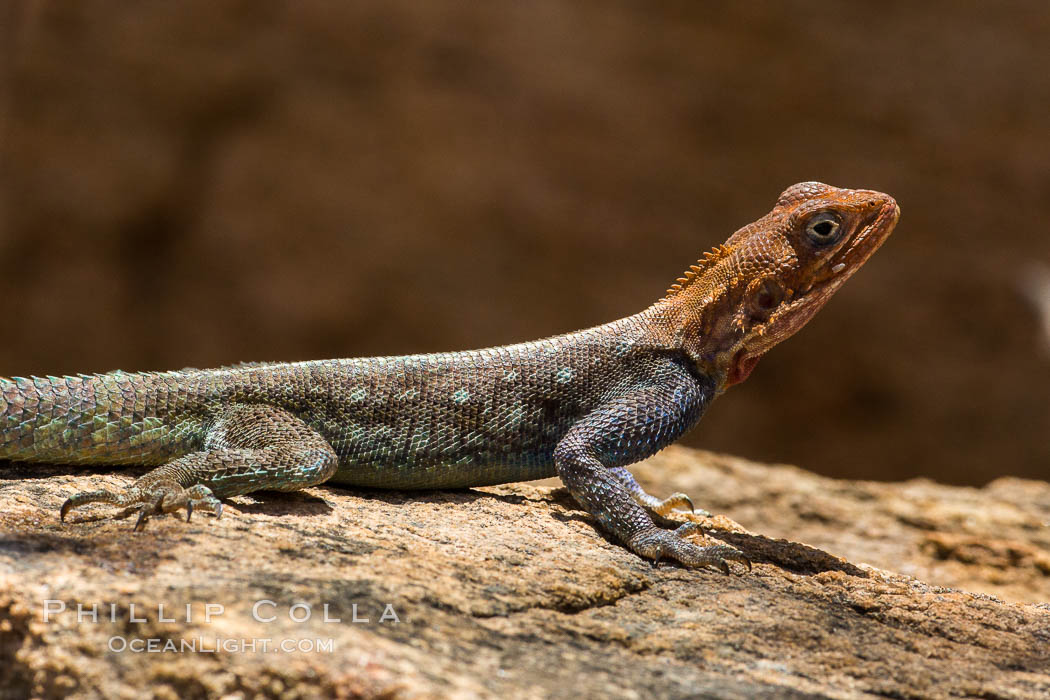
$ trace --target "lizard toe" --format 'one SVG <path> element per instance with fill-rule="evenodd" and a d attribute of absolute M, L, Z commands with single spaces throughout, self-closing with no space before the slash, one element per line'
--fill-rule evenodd
<path fill-rule="evenodd" d="M 71 510 L 92 503 L 100 502 L 104 503 L 121 504 L 120 496 L 104 489 L 92 491 L 79 493 L 67 499 L 60 508 L 60 522 L 65 522 L 65 518 Z"/>
<path fill-rule="evenodd" d="M 688 510 L 692 513 L 706 517 L 710 517 L 711 513 L 703 509 L 696 508 L 691 498 L 685 493 L 677 492 L 661 500 L 643 491 L 639 488 L 632 495 L 638 503 L 647 509 L 650 513 L 665 517 L 669 515 L 676 509 Z"/>
<path fill-rule="evenodd" d="M 695 507 L 691 498 L 686 493 L 677 492 L 660 501 L 649 506 L 652 512 L 661 516 L 666 516 L 676 509 L 686 509 L 694 513 L 698 512 Z M 699 511 L 700 514 L 707 514 L 706 511 Z"/>

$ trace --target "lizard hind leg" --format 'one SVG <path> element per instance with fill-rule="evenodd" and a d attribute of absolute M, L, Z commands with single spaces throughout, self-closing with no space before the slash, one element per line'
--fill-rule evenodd
<path fill-rule="evenodd" d="M 235 405 L 223 409 L 214 421 L 205 438 L 203 450 L 186 455 L 160 466 L 141 477 L 122 493 L 117 494 L 103 490 L 80 493 L 67 500 L 61 507 L 60 514 L 62 521 L 71 509 L 97 502 L 124 506 L 121 516 L 140 513 L 134 529 L 140 530 L 151 515 L 187 510 L 187 521 L 195 509 L 221 516 L 223 504 L 219 499 L 263 489 L 290 491 L 322 483 L 333 475 L 338 465 L 337 455 L 327 440 L 301 420 L 285 410 L 267 405 Z"/>

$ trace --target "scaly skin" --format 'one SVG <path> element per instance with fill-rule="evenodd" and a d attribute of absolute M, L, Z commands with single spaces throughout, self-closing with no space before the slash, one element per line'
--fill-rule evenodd
<path fill-rule="evenodd" d="M 727 570 L 726 560 L 748 561 L 739 551 L 727 546 L 700 547 L 686 540 L 691 524 L 672 532 L 656 527 L 650 514 L 693 505 L 683 493 L 660 500 L 645 493 L 625 468 L 667 446 L 696 424 L 715 395 L 746 378 L 764 352 L 799 329 L 887 238 L 900 215 L 896 203 L 886 194 L 801 182 L 783 193 L 770 213 L 738 231 L 687 271 L 662 299 L 638 314 L 602 326 L 534 342 L 459 353 L 288 363 L 264 363 L 209 370 L 0 379 L 0 459 L 67 463 L 159 465 L 121 493 L 97 491 L 75 495 L 62 506 L 61 515 L 90 502 L 112 503 L 139 513 L 138 529 L 150 515 L 186 508 L 222 513 L 220 499 L 261 489 L 293 490 L 321 483 L 403 489 L 466 487 L 535 479 L 557 474 L 584 508 L 631 550 L 648 559 L 672 559 L 688 566 L 711 565 Z"/>

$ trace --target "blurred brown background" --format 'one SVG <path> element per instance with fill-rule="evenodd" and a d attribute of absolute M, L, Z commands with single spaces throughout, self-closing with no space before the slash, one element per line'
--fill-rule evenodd
<path fill-rule="evenodd" d="M 831 475 L 887 479 L 924 475 L 955 483 L 982 483 L 1000 474 L 1050 477 L 1050 357 L 1034 305 L 1019 290 L 1032 264 L 1050 264 L 1050 4 L 1043 1 L 990 3 L 661 2 L 304 2 L 60 2 L 42 0 L 2 4 L 0 119 L 0 375 L 212 366 L 252 359 L 298 359 L 461 349 L 532 339 L 612 320 L 644 308 L 698 255 L 768 209 L 784 187 L 805 179 L 885 190 L 898 198 L 904 214 L 894 237 L 803 332 L 766 357 L 750 380 L 722 397 L 687 442 L 754 458 L 790 462 Z"/>

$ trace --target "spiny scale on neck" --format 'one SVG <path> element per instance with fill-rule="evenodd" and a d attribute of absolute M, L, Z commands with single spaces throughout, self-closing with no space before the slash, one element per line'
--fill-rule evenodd
<path fill-rule="evenodd" d="M 733 251 L 729 246 L 722 244 L 716 246 L 710 251 L 704 253 L 696 264 L 692 265 L 667 289 L 665 299 L 671 299 L 695 283 L 700 279 L 704 270 L 709 268 L 718 261 L 727 257 Z"/>

